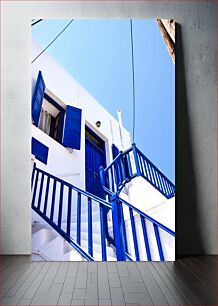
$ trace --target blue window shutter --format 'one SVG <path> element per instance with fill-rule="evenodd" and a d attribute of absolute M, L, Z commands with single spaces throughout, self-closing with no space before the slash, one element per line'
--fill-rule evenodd
<path fill-rule="evenodd" d="M 49 148 L 39 141 L 33 137 L 32 138 L 32 149 L 31 151 L 34 156 L 35 154 L 36 159 L 37 159 L 45 164 L 47 164 L 48 154 Z"/>
<path fill-rule="evenodd" d="M 65 125 L 64 129 L 63 144 L 64 146 L 75 149 L 80 150 L 81 136 L 81 124 L 82 110 L 78 108 L 71 106 L 67 105 L 66 110 Z"/>
<path fill-rule="evenodd" d="M 113 144 L 112 145 L 112 155 L 114 160 L 119 153 L 119 149 Z"/>
<path fill-rule="evenodd" d="M 44 95 L 45 88 L 45 84 L 43 79 L 41 71 L 39 71 L 33 94 L 32 99 L 32 119 L 35 125 L 38 126 L 41 109 Z"/>

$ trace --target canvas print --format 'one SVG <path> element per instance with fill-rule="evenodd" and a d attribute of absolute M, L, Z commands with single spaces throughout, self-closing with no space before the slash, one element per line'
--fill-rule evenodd
<path fill-rule="evenodd" d="M 33 19 L 31 23 L 32 35 L 32 45 L 31 64 L 32 70 L 31 135 L 32 171 L 31 183 L 32 193 L 32 260 L 37 261 L 173 261 L 175 257 L 175 74 L 175 20 L 171 19 L 144 20 L 146 19 L 70 20 L 53 20 Z"/>

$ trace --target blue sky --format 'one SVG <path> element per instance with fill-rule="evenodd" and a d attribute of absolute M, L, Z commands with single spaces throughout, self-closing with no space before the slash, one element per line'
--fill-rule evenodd
<path fill-rule="evenodd" d="M 132 76 L 131 61 L 130 20 L 74 20 L 69 27 L 47 51 L 94 97 L 117 119 L 117 108 L 122 110 L 123 125 L 132 133 Z M 135 137 L 135 143 L 152 162 L 158 167 L 174 182 L 175 178 L 175 67 L 170 57 L 155 20 L 133 20 L 134 59 L 135 63 L 136 116 Z M 32 28 L 33 39 L 44 48 L 70 20 L 43 20 Z"/>

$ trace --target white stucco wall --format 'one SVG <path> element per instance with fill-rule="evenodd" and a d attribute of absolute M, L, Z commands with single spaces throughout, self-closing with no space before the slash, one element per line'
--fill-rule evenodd
<path fill-rule="evenodd" d="M 72 152 L 60 144 L 32 124 L 32 136 L 34 137 L 49 147 L 48 162 L 46 165 L 36 160 L 37 165 L 41 168 L 61 178 L 70 182 L 83 189 L 85 189 L 85 125 L 89 126 L 101 139 L 105 141 L 106 156 L 107 164 L 109 164 L 112 160 L 112 154 L 111 147 L 113 142 L 120 150 L 124 150 L 131 146 L 131 141 L 129 132 L 124 127 L 122 130 L 123 139 L 121 140 L 118 120 L 115 118 L 98 102 L 75 80 L 51 57 L 45 52 L 34 64 L 32 67 L 32 85 L 33 89 L 40 69 L 41 69 L 46 86 L 46 92 L 50 94 L 56 101 L 62 104 L 71 105 L 82 109 L 81 142 L 81 150 L 73 150 Z M 42 48 L 33 43 L 32 56 L 33 57 L 41 51 Z M 101 125 L 98 129 L 95 123 L 101 120 Z"/>

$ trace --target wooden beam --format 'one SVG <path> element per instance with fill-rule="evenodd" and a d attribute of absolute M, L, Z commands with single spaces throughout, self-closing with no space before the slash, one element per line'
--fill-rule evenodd
<path fill-rule="evenodd" d="M 164 20 L 164 24 L 162 19 L 157 19 L 157 23 L 159 27 L 160 31 L 165 42 L 170 55 L 172 59 L 174 64 L 175 64 L 175 20 L 174 23 L 174 27 L 172 21 L 168 19 L 168 21 Z M 166 26 L 168 29 L 168 31 L 167 32 Z M 165 22 L 166 27 L 164 25 Z"/>

